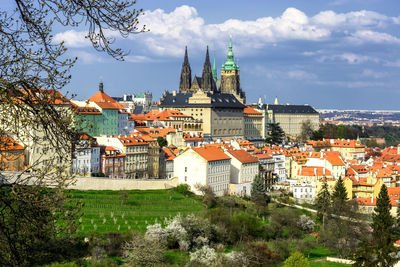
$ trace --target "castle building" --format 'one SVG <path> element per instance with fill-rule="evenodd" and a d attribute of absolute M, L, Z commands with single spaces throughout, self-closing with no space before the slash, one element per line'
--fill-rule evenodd
<path fill-rule="evenodd" d="M 217 80 L 217 71 L 215 61 L 212 68 L 211 65 L 208 47 L 207 47 L 205 60 L 201 77 L 194 76 L 192 81 L 192 77 L 187 48 L 185 48 L 185 53 L 181 71 L 179 87 L 179 92 L 173 91 L 172 93 L 165 91 L 161 98 L 159 107 L 163 110 L 177 110 L 187 115 L 191 116 L 202 123 L 202 133 L 205 138 L 219 139 L 222 138 L 244 138 L 244 128 L 243 111 L 245 107 L 245 97 L 240 87 L 239 70 L 239 66 L 234 61 L 231 42 L 230 40 L 227 58 L 221 73 L 221 80 Z"/>

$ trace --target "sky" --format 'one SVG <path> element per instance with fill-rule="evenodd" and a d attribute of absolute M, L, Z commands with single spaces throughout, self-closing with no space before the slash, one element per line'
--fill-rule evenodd
<path fill-rule="evenodd" d="M 136 7 L 144 9 L 144 15 L 139 17 L 140 25 L 145 24 L 149 32 L 132 35 L 125 39 L 116 36 L 115 47 L 121 47 L 130 53 L 123 62 L 116 61 L 106 54 L 95 51 L 84 37 L 84 28 L 55 28 L 54 42 L 64 40 L 70 56 L 78 56 L 78 61 L 72 71 L 72 79 L 66 90 L 77 95 L 76 99 L 86 99 L 97 92 L 99 80 L 103 79 L 105 92 L 112 96 L 149 91 L 153 93 L 153 100 L 157 101 L 164 90 L 178 90 L 185 46 L 187 46 L 193 75 L 201 76 L 207 44 L 211 55 L 216 58 L 219 76 L 221 65 L 225 62 L 230 35 L 232 39 L 234 56 L 240 67 L 241 88 L 246 94 L 248 103 L 257 102 L 260 96 L 265 103 L 273 103 L 276 96 L 280 104 L 308 104 L 318 108 L 400 110 L 400 6 L 397 0 L 249 0 L 245 1 L 207 0 L 137 0 Z"/>

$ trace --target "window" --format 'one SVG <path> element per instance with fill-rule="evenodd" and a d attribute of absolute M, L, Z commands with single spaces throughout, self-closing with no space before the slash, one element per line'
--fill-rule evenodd
<path fill-rule="evenodd" d="M 185 176 L 185 182 L 187 182 L 187 176 Z"/>
<path fill-rule="evenodd" d="M 185 167 L 185 172 L 187 172 L 187 167 Z"/>

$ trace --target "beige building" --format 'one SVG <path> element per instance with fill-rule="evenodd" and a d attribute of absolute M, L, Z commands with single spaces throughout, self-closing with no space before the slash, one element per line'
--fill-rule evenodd
<path fill-rule="evenodd" d="M 178 184 L 188 184 L 193 192 L 197 194 L 202 193 L 198 190 L 198 186 L 209 186 L 217 196 L 222 196 L 224 192 L 228 192 L 230 179 L 230 157 L 221 150 L 214 147 L 198 147 L 194 148 L 191 148 L 173 159 L 174 176 L 178 178 Z"/>
<path fill-rule="evenodd" d="M 263 114 L 257 111 L 251 107 L 250 106 L 246 106 L 244 110 L 244 138 L 248 140 L 259 139 L 263 139 L 264 132 L 263 121 L 264 119 Z"/>
<path fill-rule="evenodd" d="M 312 107 L 308 105 L 298 105 L 262 104 L 260 100 L 257 107 L 257 111 L 262 112 L 264 116 L 264 128 L 267 133 L 268 123 L 278 123 L 284 132 L 290 137 L 295 138 L 299 136 L 301 132 L 303 123 L 309 121 L 313 129 L 316 130 L 319 128 L 319 113 Z"/>
<path fill-rule="evenodd" d="M 208 93 L 198 90 L 195 94 L 187 93 L 177 93 L 174 91 L 172 93 L 165 92 L 160 100 L 160 107 L 164 110 L 178 110 L 185 114 L 193 117 L 194 119 L 202 121 L 203 136 L 206 138 L 218 139 L 233 138 L 244 138 L 244 129 L 243 111 L 245 106 L 236 99 L 234 95 L 230 94 L 212 93 Z"/>

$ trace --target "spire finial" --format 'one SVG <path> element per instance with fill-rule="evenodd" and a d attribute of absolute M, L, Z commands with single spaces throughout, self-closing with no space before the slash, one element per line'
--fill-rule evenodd
<path fill-rule="evenodd" d="M 185 65 L 189 64 L 188 56 L 187 47 L 186 45 L 185 48 L 185 53 L 184 60 L 183 64 Z"/>
<path fill-rule="evenodd" d="M 102 76 L 100 76 L 99 89 L 100 92 L 104 92 L 103 86 L 104 88 L 103 84 L 103 81 Z"/>
<path fill-rule="evenodd" d="M 215 52 L 214 55 L 213 64 L 212 75 L 215 82 L 217 81 L 217 70 L 216 63 Z"/>

